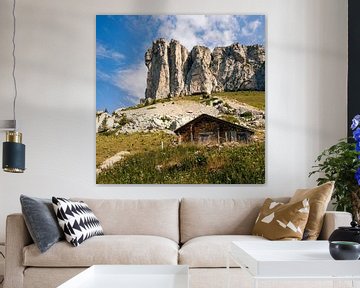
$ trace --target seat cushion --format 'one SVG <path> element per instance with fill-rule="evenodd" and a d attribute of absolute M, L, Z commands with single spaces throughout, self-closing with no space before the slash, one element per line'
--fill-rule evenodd
<path fill-rule="evenodd" d="M 192 239 L 185 243 L 179 251 L 179 264 L 186 265 L 196 268 L 219 268 L 227 266 L 227 258 L 230 247 L 232 241 L 269 241 L 264 238 L 259 236 L 243 235 L 216 235 L 214 236 L 203 236 Z M 230 261 L 230 267 L 239 267 L 234 261 Z"/>
<path fill-rule="evenodd" d="M 181 243 L 184 243 L 195 237 L 215 235 L 250 235 L 259 211 L 265 199 L 205 199 L 185 198 L 181 200 L 180 211 L 180 223 Z M 282 202 L 287 202 L 289 199 L 276 199 Z"/>
<path fill-rule="evenodd" d="M 74 247 L 66 241 L 57 242 L 51 249 L 42 254 L 40 252 L 34 244 L 25 247 L 23 251 L 23 261 L 25 266 L 45 267 L 86 267 L 97 264 L 165 264 L 176 265 L 178 261 L 178 244 L 167 238 L 156 236 L 128 235 L 106 235 L 102 236 L 96 236 L 86 241 L 78 247 Z"/>

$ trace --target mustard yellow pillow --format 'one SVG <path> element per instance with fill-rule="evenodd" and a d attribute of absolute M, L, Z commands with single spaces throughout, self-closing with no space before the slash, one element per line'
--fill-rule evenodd
<path fill-rule="evenodd" d="M 295 203 L 287 204 L 276 202 L 269 198 L 265 200 L 265 201 L 260 211 L 252 232 L 253 235 L 262 236 L 270 240 L 301 240 L 303 236 L 304 231 L 309 215 L 309 204 L 307 199 Z"/>
<path fill-rule="evenodd" d="M 334 187 L 334 183 L 335 182 L 331 181 L 314 188 L 308 189 L 298 189 L 294 195 L 291 199 L 289 203 L 294 203 L 308 198 L 310 206 L 310 211 L 308 221 L 305 228 L 305 234 L 304 240 L 316 240 L 318 237 L 321 231 L 323 223 L 323 219 L 328 205 L 331 199 L 332 194 Z"/>

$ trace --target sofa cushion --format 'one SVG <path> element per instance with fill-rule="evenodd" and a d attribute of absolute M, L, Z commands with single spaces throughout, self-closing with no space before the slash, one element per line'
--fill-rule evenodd
<path fill-rule="evenodd" d="M 230 247 L 232 241 L 269 241 L 262 237 L 249 235 L 215 235 L 213 236 L 203 236 L 192 239 L 185 243 L 179 251 L 179 264 L 186 265 L 193 267 L 200 268 L 211 267 L 215 268 L 226 267 L 227 263 L 227 258 Z M 235 262 L 231 260 L 229 265 L 232 267 L 240 267 Z"/>
<path fill-rule="evenodd" d="M 148 235 L 161 236 L 179 242 L 179 199 L 142 199 L 138 200 L 110 199 L 84 199 L 76 198 L 73 200 L 80 200 L 84 201 L 98 218 L 102 226 L 105 235 Z"/>
<path fill-rule="evenodd" d="M 96 236 L 86 241 L 81 245 L 75 248 L 66 241 L 57 242 L 51 249 L 42 254 L 40 252 L 34 244 L 25 247 L 23 251 L 23 261 L 25 266 L 48 267 L 86 267 L 97 264 L 141 264 L 145 265 L 152 264 L 167 264 L 176 265 L 178 258 L 178 244 L 171 240 L 163 237 L 155 236 L 127 235 L 106 235 L 102 236 Z"/>
<path fill-rule="evenodd" d="M 264 199 L 202 199 L 186 198 L 181 200 L 180 213 L 180 220 L 181 242 L 184 243 L 189 240 L 196 237 L 208 235 L 249 235 L 251 232 L 261 206 L 262 206 Z M 281 201 L 288 201 L 284 197 Z"/>

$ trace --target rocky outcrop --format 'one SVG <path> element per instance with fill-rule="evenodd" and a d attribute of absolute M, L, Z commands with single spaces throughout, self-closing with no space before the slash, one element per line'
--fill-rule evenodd
<path fill-rule="evenodd" d="M 170 74 L 169 67 L 168 52 L 169 44 L 163 39 L 159 39 L 154 42 L 151 48 L 146 51 L 145 56 L 145 64 L 148 68 L 147 79 L 147 87 L 145 93 L 145 98 L 160 99 L 168 97 L 170 93 Z"/>
<path fill-rule="evenodd" d="M 114 118 L 105 111 L 98 111 L 96 114 L 96 133 L 105 131 L 109 130 L 113 128 L 115 123 Z"/>
<path fill-rule="evenodd" d="M 185 77 L 187 73 L 188 69 L 188 59 L 189 53 L 187 49 L 176 40 L 171 40 L 169 47 L 169 60 L 170 82 L 170 96 L 174 96 L 185 95 L 184 86 L 185 88 L 185 81 L 186 81 Z"/>
<path fill-rule="evenodd" d="M 177 41 L 173 40 L 169 43 L 164 39 L 160 38 L 154 42 L 145 54 L 145 63 L 148 69 L 147 80 L 147 86 L 145 94 L 145 99 L 161 99 L 169 97 L 186 95 L 201 94 L 210 94 L 214 92 L 248 90 L 265 90 L 265 51 L 263 46 L 259 45 L 255 45 L 247 46 L 236 43 L 226 47 L 216 47 L 212 52 L 209 48 L 202 46 L 194 46 L 190 53 L 187 49 Z"/>
<path fill-rule="evenodd" d="M 168 44 L 164 39 L 160 38 L 154 42 L 151 48 L 149 48 L 145 54 L 145 64 L 148 68 L 147 81 L 147 87 L 145 93 L 145 98 L 157 99 L 161 99 L 173 96 L 185 95 L 185 80 L 188 69 L 188 57 L 189 53 L 185 47 L 175 40 L 171 40 Z"/>
<path fill-rule="evenodd" d="M 250 46 L 246 46 L 236 43 L 226 47 L 219 47 L 215 48 L 212 54 L 213 60 L 211 64 L 211 71 L 217 80 L 217 85 L 214 90 L 217 91 L 228 91 L 251 90 L 265 90 L 265 52 L 263 47 L 258 45 Z"/>
<path fill-rule="evenodd" d="M 186 85 L 185 87 L 186 95 L 191 95 L 203 93 L 207 94 L 211 94 L 214 86 L 216 86 L 216 80 L 213 74 L 209 68 L 210 68 L 212 58 L 210 49 L 206 47 L 202 46 L 195 46 L 192 50 L 190 56 L 190 68 L 186 75 Z"/>

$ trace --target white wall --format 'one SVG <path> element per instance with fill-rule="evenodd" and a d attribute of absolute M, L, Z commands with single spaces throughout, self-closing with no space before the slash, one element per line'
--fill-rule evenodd
<path fill-rule="evenodd" d="M 23 133 L 27 151 L 27 171 L 22 176 L 0 172 L 0 242 L 4 240 L 6 215 L 20 210 L 19 197 L 21 193 L 41 197 L 60 196 L 83 196 L 95 198 L 160 198 L 193 197 L 250 197 L 283 196 L 292 194 L 296 188 L 314 185 L 314 180 L 309 180 L 307 176 L 314 159 L 321 150 L 346 135 L 346 101 L 347 43 L 347 2 L 343 0 L 228 0 L 224 1 L 212 0 L 156 0 L 101 0 L 68 0 L 56 1 L 33 0 L 17 2 L 17 44 L 18 116 L 19 128 Z M 267 112 L 266 185 L 95 185 L 95 14 L 179 14 L 183 13 L 193 14 L 215 13 L 220 14 L 265 14 L 267 22 Z M 0 6 L 0 119 L 11 119 L 11 104 L 13 92 L 11 76 L 11 33 L 12 29 L 11 0 L 2 0 Z M 5 138 L 2 132 L 1 141 Z"/>

